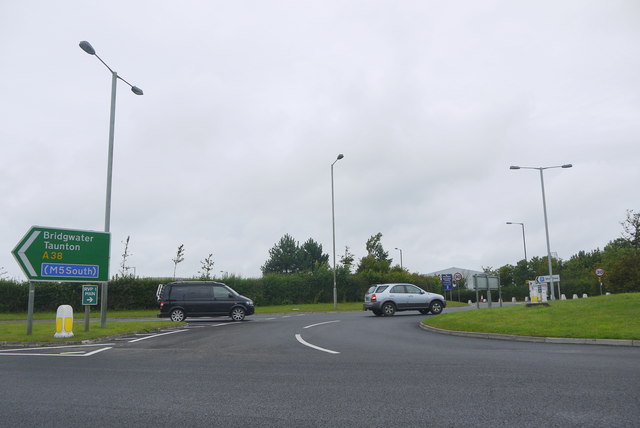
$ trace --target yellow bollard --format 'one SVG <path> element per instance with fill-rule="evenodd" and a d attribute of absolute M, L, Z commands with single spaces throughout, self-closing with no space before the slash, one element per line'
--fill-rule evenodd
<path fill-rule="evenodd" d="M 73 308 L 69 305 L 60 305 L 57 310 L 56 319 L 56 332 L 54 335 L 55 338 L 64 338 L 73 337 L 74 335 L 72 331 L 73 327 Z"/>

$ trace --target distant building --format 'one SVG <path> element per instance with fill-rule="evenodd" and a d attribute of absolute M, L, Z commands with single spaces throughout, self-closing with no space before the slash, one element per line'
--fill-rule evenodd
<path fill-rule="evenodd" d="M 460 273 L 464 281 L 464 284 L 467 289 L 473 289 L 473 274 L 483 274 L 483 271 L 479 271 L 461 268 L 455 267 L 450 268 L 441 270 L 435 272 L 427 273 L 428 276 L 436 276 L 440 277 L 440 275 L 445 274 L 450 274 L 455 275 L 456 273 Z"/>

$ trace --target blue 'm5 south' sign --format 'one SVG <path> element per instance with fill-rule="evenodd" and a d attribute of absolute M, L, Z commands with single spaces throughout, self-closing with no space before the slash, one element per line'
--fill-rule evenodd
<path fill-rule="evenodd" d="M 41 268 L 41 276 L 54 278 L 59 277 L 68 277 L 88 279 L 99 279 L 99 266 L 95 265 L 64 264 L 42 263 Z"/>

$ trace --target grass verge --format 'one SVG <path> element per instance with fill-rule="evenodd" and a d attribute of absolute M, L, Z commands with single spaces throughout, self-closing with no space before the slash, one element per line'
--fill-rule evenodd
<path fill-rule="evenodd" d="M 640 340 L 640 292 L 624 294 L 594 297 L 583 299 L 549 302 L 550 306 L 527 307 L 522 305 L 444 314 L 424 320 L 424 324 L 439 328 L 450 330 L 544 337 L 615 339 Z"/>

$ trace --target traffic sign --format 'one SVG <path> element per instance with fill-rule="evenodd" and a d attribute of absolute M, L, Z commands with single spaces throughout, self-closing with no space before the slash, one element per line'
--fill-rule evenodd
<path fill-rule="evenodd" d="M 463 275 L 461 273 L 457 272 L 454 275 L 454 280 L 457 281 L 461 281 L 463 279 Z"/>
<path fill-rule="evenodd" d="M 542 283 L 550 283 L 552 280 L 553 278 L 553 282 L 560 282 L 560 277 L 559 275 L 547 276 L 549 275 L 545 276 L 538 276 L 537 278 L 537 282 Z"/>
<path fill-rule="evenodd" d="M 98 299 L 98 285 L 82 285 L 82 305 L 97 305 Z"/>
<path fill-rule="evenodd" d="M 442 274 L 441 277 L 441 281 L 443 286 L 443 290 L 445 291 L 449 291 L 453 290 L 453 275 L 451 274 Z"/>
<path fill-rule="evenodd" d="M 83 282 L 87 281 L 108 282 L 109 265 L 110 234 L 106 232 L 61 229 L 33 226 L 11 252 L 27 277 L 31 281 L 41 281 Z"/>
<path fill-rule="evenodd" d="M 597 268 L 595 271 L 595 274 L 599 277 L 600 277 L 604 276 L 605 272 L 605 270 L 601 268 Z"/>

